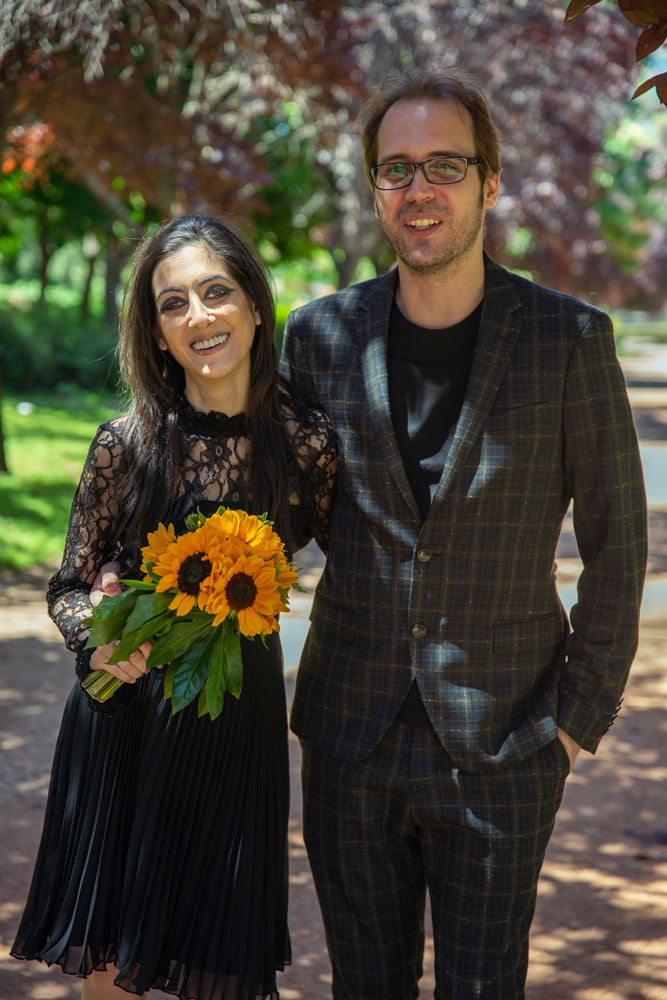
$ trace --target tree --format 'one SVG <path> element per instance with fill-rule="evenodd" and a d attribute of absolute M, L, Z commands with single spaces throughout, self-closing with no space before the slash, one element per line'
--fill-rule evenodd
<path fill-rule="evenodd" d="M 55 0 L 46 8 L 37 0 L 12 0 L 0 53 L 0 96 L 23 121 L 51 121 L 62 154 L 85 185 L 121 220 L 135 193 L 160 217 L 197 206 L 253 216 L 260 230 L 268 229 L 287 253 L 321 239 L 335 251 L 343 284 L 350 280 L 360 255 L 367 254 L 382 266 L 388 260 L 373 219 L 353 124 L 362 92 L 380 77 L 402 65 L 433 61 L 435 53 L 476 71 L 491 98 L 504 140 L 503 198 L 489 220 L 489 246 L 508 264 L 525 267 L 552 285 L 586 293 L 609 286 L 620 277 L 612 246 L 601 245 L 596 206 L 591 203 L 592 173 L 606 133 L 622 117 L 632 26 L 602 8 L 595 26 L 584 21 L 575 35 L 562 32 L 559 11 L 547 9 L 541 0 L 489 0 L 482 5 L 473 0 L 370 0 L 362 5 L 306 0 L 277 5 L 257 0 L 168 0 L 158 5 L 143 1 L 85 0 L 75 5 Z M 296 162 L 303 153 L 306 172 Z M 281 220 L 272 214 L 279 204 Z"/>
<path fill-rule="evenodd" d="M 633 25 L 642 29 L 636 45 L 636 58 L 638 62 L 648 57 L 664 44 L 667 38 L 667 0 L 616 0 L 624 17 Z M 648 79 L 638 86 L 632 95 L 634 99 L 654 88 L 661 103 L 667 106 L 667 72 L 662 72 Z M 596 5 L 601 0 L 571 0 L 565 15 L 565 24 L 574 20 L 591 7 Z"/>
<path fill-rule="evenodd" d="M 27 220 L 30 225 L 33 242 L 39 249 L 40 302 L 44 301 L 49 263 L 54 252 L 67 243 L 103 233 L 109 221 L 109 214 L 99 200 L 83 185 L 74 178 L 69 164 L 54 152 L 55 142 L 50 125 L 40 124 L 27 127 L 17 127 L 8 131 L 6 152 L 1 162 L 3 205 L 4 210 L 0 214 L 0 234 L 25 233 Z M 87 284 L 82 297 L 82 314 L 86 316 L 88 307 Z M 88 266 L 95 264 L 92 257 Z"/>
<path fill-rule="evenodd" d="M 270 181 L 263 154 L 256 148 L 252 122 L 278 113 L 288 99 L 308 108 L 309 121 L 316 124 L 323 141 L 335 126 L 339 95 L 359 86 L 350 54 L 356 15 L 343 17 L 337 0 L 303 0 L 277 5 L 248 0 L 164 0 L 159 4 L 136 0 L 121 5 L 115 0 L 54 0 L 46 6 L 41 0 L 7 0 L 0 25 L 0 142 L 10 127 L 48 123 L 56 140 L 56 152 L 78 183 L 92 192 L 114 220 L 108 239 L 132 235 L 132 216 L 127 205 L 138 195 L 159 219 L 185 210 L 210 209 L 230 214 L 252 211 L 262 205 L 258 191 Z M 130 242 L 118 243 L 110 257 L 117 275 Z"/>
<path fill-rule="evenodd" d="M 335 102 L 335 90 L 344 86 L 344 71 L 354 69 L 344 50 L 350 45 L 335 2 L 307 0 L 276 6 L 248 0 L 167 0 L 158 5 L 139 0 L 121 5 L 112 0 L 48 5 L 57 12 L 43 16 L 40 0 L 15 0 L 14 49 L 0 48 L 0 64 L 14 85 L 9 91 L 14 115 L 52 123 L 62 155 L 71 162 L 81 178 L 113 207 L 113 181 L 122 177 L 127 188 L 150 194 L 150 200 L 165 215 L 200 207 L 247 208 L 255 203 L 256 191 L 268 178 L 262 157 L 247 136 L 249 120 L 279 108 L 287 98 L 308 97 L 312 118 Z M 24 72 L 19 73 L 11 57 L 14 51 Z M 327 31 L 335 41 L 326 45 Z"/>
<path fill-rule="evenodd" d="M 401 66 L 432 63 L 437 52 L 444 63 L 473 71 L 487 93 L 502 137 L 503 153 L 502 198 L 487 219 L 487 245 L 501 262 L 530 271 L 540 282 L 590 298 L 604 297 L 605 290 L 616 285 L 623 277 L 612 246 L 605 244 L 599 232 L 593 173 L 608 130 L 616 126 L 626 106 L 626 78 L 633 61 L 628 43 L 632 28 L 609 11 L 601 9 L 599 24 L 582 23 L 575 36 L 562 32 L 561 13 L 536 0 L 488 0 L 483 5 L 471 0 L 435 0 L 417 5 L 408 0 L 365 4 L 368 23 L 364 41 L 355 49 L 358 65 L 370 85 Z M 361 247 L 383 267 L 391 261 L 372 218 L 372 204 L 352 123 L 353 107 L 349 105 L 350 125 L 341 128 L 329 161 L 339 206 L 335 242 L 343 248 L 349 274 Z"/>

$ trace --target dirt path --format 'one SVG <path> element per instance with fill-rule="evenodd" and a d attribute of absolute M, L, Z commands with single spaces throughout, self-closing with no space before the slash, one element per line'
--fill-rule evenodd
<path fill-rule="evenodd" d="M 583 754 L 569 780 L 541 880 L 540 898 L 533 930 L 528 1000 L 667 1000 L 667 608 L 643 623 L 640 647 L 622 711 L 595 758 Z M 40 830 L 52 754 L 63 704 L 72 679 L 72 661 L 43 608 L 45 572 L 37 572 L 4 588 L 0 596 L 0 739 L 2 751 L 0 790 L 0 1000 L 73 1000 L 80 995 L 77 981 L 35 963 L 18 963 L 7 956 L 24 902 Z M 295 963 L 280 979 L 282 1000 L 325 1000 L 330 996 L 329 969 L 319 913 L 300 833 L 299 746 L 291 737 L 292 815 L 290 826 L 290 921 Z M 667 443 L 667 394 L 645 388 L 632 393 L 635 413 L 643 442 Z M 667 580 L 667 501 L 652 505 L 650 586 Z M 576 556 L 564 537 L 561 568 L 565 578 L 576 573 Z M 430 941 L 421 997 L 433 995 Z"/>

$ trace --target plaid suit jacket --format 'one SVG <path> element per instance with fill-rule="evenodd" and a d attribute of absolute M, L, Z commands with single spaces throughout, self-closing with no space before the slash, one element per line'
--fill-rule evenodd
<path fill-rule="evenodd" d="M 615 717 L 636 647 L 646 556 L 646 502 L 637 441 L 609 318 L 585 303 L 538 286 L 485 259 L 486 289 L 478 341 L 465 401 L 430 512 L 422 522 L 403 467 L 391 421 L 386 359 L 388 319 L 396 281 L 395 271 L 298 308 L 287 321 L 282 368 L 304 395 L 330 415 L 339 438 L 339 471 L 328 558 L 312 605 L 311 624 L 299 666 L 291 723 L 298 736 L 346 759 L 360 759 L 372 750 L 389 727 L 415 678 L 438 738 L 459 766 L 478 771 L 527 756 L 555 738 L 557 724 L 591 752 Z M 562 522 L 572 498 L 576 537 L 584 565 L 570 622 L 556 591 L 554 558 Z"/>

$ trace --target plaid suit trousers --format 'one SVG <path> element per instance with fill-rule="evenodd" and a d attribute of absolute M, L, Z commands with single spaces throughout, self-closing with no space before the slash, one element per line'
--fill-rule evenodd
<path fill-rule="evenodd" d="M 466 773 L 454 765 L 430 727 L 413 727 L 396 722 L 375 750 L 362 761 L 342 760 L 303 741 L 304 835 L 322 910 L 333 971 L 334 1000 L 411 1000 L 418 997 L 423 955 L 425 891 L 429 890 L 434 931 L 437 1000 L 523 1000 L 529 931 L 534 911 L 538 878 L 569 768 L 568 756 L 558 739 L 526 759 L 486 773 Z"/>

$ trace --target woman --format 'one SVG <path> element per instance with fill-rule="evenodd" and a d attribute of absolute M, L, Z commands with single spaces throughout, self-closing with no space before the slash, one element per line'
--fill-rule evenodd
<path fill-rule="evenodd" d="M 334 437 L 326 417 L 301 405 L 277 376 L 273 301 L 265 270 L 255 251 L 227 223 L 210 216 L 192 215 L 171 221 L 145 239 L 135 255 L 120 332 L 121 371 L 132 401 L 128 414 L 101 425 L 91 446 L 73 505 L 62 565 L 48 586 L 48 610 L 76 655 L 79 680 L 101 667 L 126 681 L 109 702 L 99 705 L 76 684 L 66 705 L 56 752 L 43 834 L 29 898 L 12 955 L 61 965 L 65 972 L 83 976 L 83 1000 L 105 1000 L 158 988 L 187 1000 L 243 1000 L 278 997 L 275 972 L 291 959 L 286 919 L 286 836 L 289 796 L 286 715 L 281 649 L 276 633 L 263 642 L 243 640 L 244 682 L 239 700 L 228 695 L 218 719 L 198 718 L 196 702 L 174 715 L 162 695 L 162 671 L 146 671 L 147 644 L 120 665 L 107 664 L 114 645 L 85 650 L 91 586 L 102 564 L 117 559 L 125 575 L 138 574 L 141 546 L 160 521 L 184 531 L 184 516 L 198 508 L 207 516 L 221 505 L 268 513 L 291 552 L 313 537 L 325 548 L 336 461 Z"/>

